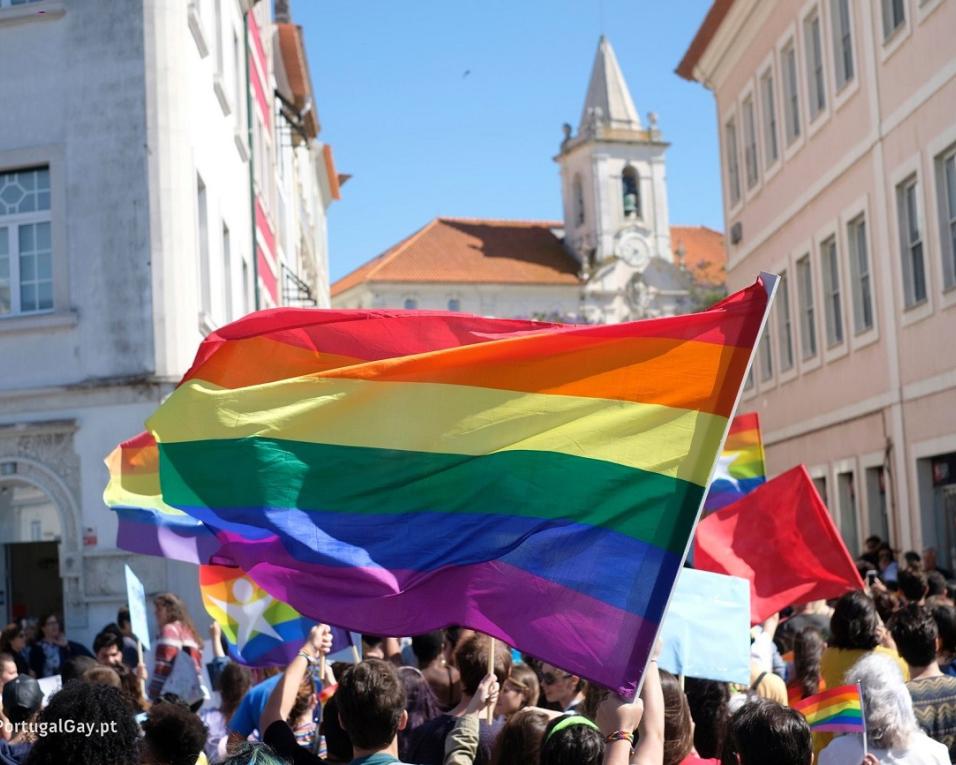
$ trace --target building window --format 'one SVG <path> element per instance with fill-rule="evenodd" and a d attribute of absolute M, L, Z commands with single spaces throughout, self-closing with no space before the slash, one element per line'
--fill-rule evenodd
<path fill-rule="evenodd" d="M 813 288 L 812 271 L 809 254 L 806 254 L 796 262 L 798 296 L 800 308 L 800 321 L 802 358 L 806 360 L 814 357 L 817 352 L 816 323 Z"/>
<path fill-rule="evenodd" d="M 826 107 L 826 95 L 822 45 L 822 34 L 819 14 L 816 10 L 804 20 L 804 37 L 808 82 L 810 120 L 813 121 Z"/>
<path fill-rule="evenodd" d="M 740 201 L 740 184 L 739 173 L 736 126 L 733 118 L 725 124 L 725 144 L 727 169 L 728 192 L 732 208 Z"/>
<path fill-rule="evenodd" d="M 841 534 L 846 545 L 849 550 L 855 550 L 859 549 L 856 508 L 856 496 L 853 472 L 844 472 L 837 475 L 837 481 L 840 521 L 839 525 Z"/>
<path fill-rule="evenodd" d="M 624 168 L 622 174 L 622 192 L 623 208 L 625 217 L 642 217 L 641 212 L 641 205 L 639 175 L 636 169 L 633 165 L 628 164 Z"/>
<path fill-rule="evenodd" d="M 887 541 L 889 530 L 888 526 L 886 488 L 886 476 L 882 465 L 865 469 L 869 529 L 868 534 L 877 535 Z"/>
<path fill-rule="evenodd" d="M 225 319 L 227 322 L 232 321 L 234 317 L 233 300 L 232 267 L 231 241 L 229 228 L 224 224 L 222 230 L 223 268 Z"/>
<path fill-rule="evenodd" d="M 854 318 L 854 333 L 858 335 L 873 328 L 874 322 L 872 299 L 872 285 L 868 254 L 867 236 L 865 218 L 861 215 L 848 224 L 848 239 L 850 251 L 850 264 L 852 297 Z"/>
<path fill-rule="evenodd" d="M 785 271 L 780 274 L 780 279 L 776 297 L 777 305 L 778 346 L 780 369 L 782 373 L 794 367 L 794 356 L 792 334 L 792 326 L 790 314 L 789 286 Z"/>
<path fill-rule="evenodd" d="M 765 166 L 769 167 L 778 160 L 778 136 L 773 75 L 769 68 L 761 78 L 761 94 L 763 118 L 765 153 Z"/>
<path fill-rule="evenodd" d="M 574 214 L 574 221 L 577 226 L 583 225 L 585 221 L 585 213 L 583 188 L 580 174 L 575 174 L 572 184 L 572 202 Z"/>
<path fill-rule="evenodd" d="M 40 167 L 0 173 L 0 316 L 53 311 L 53 272 L 51 230 L 51 208 L 49 167 Z"/>
<path fill-rule="evenodd" d="M 452 298 L 448 300 L 447 306 L 449 311 L 455 312 L 459 312 L 461 309 L 460 298 Z"/>
<path fill-rule="evenodd" d="M 753 188 L 759 180 L 759 174 L 757 154 L 757 144 L 754 103 L 752 96 L 748 96 L 743 103 L 744 158 L 748 190 Z"/>
<path fill-rule="evenodd" d="M 418 303 L 417 299 L 413 298 L 406 298 L 403 303 L 404 309 L 409 310 L 414 310 L 418 308 Z"/>
<path fill-rule="evenodd" d="M 782 55 L 782 66 L 784 86 L 785 126 L 786 143 L 789 147 L 800 135 L 800 119 L 798 85 L 798 73 L 795 47 L 792 39 L 784 49 Z"/>
<path fill-rule="evenodd" d="M 883 36 L 885 41 L 889 40 L 897 30 L 903 26 L 905 22 L 905 0 L 881 0 L 882 6 Z"/>
<path fill-rule="evenodd" d="M 760 342 L 760 378 L 762 382 L 766 382 L 772 379 L 773 375 L 773 357 L 770 328 L 769 321 L 765 327 Z"/>
<path fill-rule="evenodd" d="M 943 266 L 944 288 L 949 289 L 956 286 L 956 146 L 953 146 L 936 160 L 938 196 L 941 228 L 941 251 L 943 259 Z"/>
<path fill-rule="evenodd" d="M 897 186 L 897 201 L 903 274 L 904 302 L 906 308 L 910 308 L 926 300 L 926 280 L 923 253 L 922 237 L 919 222 L 918 197 L 918 183 L 914 176 Z"/>
<path fill-rule="evenodd" d="M 849 0 L 831 0 L 831 7 L 836 87 L 839 93 L 854 77 L 854 65 L 852 44 Z"/>
<path fill-rule="evenodd" d="M 200 276 L 200 286 L 201 312 L 206 317 L 211 317 L 211 283 L 208 222 L 208 204 L 206 187 L 201 177 L 197 176 L 197 246 L 199 258 Z"/>
<path fill-rule="evenodd" d="M 828 348 L 843 343 L 843 331 L 842 300 L 840 287 L 839 264 L 835 237 L 830 237 L 821 244 L 821 264 L 823 279 L 826 339 Z"/>

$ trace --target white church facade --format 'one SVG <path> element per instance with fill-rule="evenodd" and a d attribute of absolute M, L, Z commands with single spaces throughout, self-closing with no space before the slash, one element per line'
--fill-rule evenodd
<path fill-rule="evenodd" d="M 696 301 L 702 287 L 707 295 L 718 294 L 722 287 L 725 257 L 722 234 L 704 227 L 672 227 L 669 220 L 665 157 L 667 147 L 653 114 L 642 122 L 610 42 L 601 36 L 577 130 L 566 124 L 556 162 L 560 165 L 564 221 L 510 221 L 440 217 L 332 285 L 332 306 L 346 308 L 412 308 L 462 311 L 490 316 L 598 323 L 608 323 L 688 312 L 700 306 Z"/>

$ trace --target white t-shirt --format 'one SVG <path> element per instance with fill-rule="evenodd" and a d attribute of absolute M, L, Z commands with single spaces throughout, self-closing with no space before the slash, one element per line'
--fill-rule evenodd
<path fill-rule="evenodd" d="M 870 752 L 878 758 L 879 762 L 885 765 L 950 765 L 949 753 L 944 745 L 928 737 L 922 731 L 911 736 L 909 746 L 905 749 L 884 750 L 886 749 L 871 749 Z M 821 751 L 818 760 L 818 765 L 860 765 L 864 757 L 861 734 L 845 734 L 835 739 Z"/>

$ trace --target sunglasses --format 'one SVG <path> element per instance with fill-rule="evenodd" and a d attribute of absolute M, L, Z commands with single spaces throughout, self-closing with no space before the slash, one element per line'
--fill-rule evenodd
<path fill-rule="evenodd" d="M 570 678 L 572 675 L 569 673 L 563 673 L 560 677 L 550 672 L 547 672 L 542 675 L 541 680 L 542 684 L 547 685 L 552 685 L 564 679 Z"/>

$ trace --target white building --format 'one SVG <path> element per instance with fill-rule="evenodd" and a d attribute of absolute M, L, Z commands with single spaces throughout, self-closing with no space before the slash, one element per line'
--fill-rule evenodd
<path fill-rule="evenodd" d="M 439 218 L 332 285 L 333 304 L 338 307 L 411 307 L 458 310 L 494 316 L 543 318 L 601 323 L 687 312 L 697 306 L 701 287 L 722 287 L 724 254 L 721 234 L 702 227 L 671 227 L 669 222 L 665 162 L 666 145 L 652 113 L 644 127 L 611 45 L 604 37 L 600 39 L 577 132 L 565 124 L 565 136 L 555 161 L 560 165 L 564 221 L 503 221 Z"/>
<path fill-rule="evenodd" d="M 0 279 L 0 587 L 0 619 L 61 611 L 70 637 L 87 643 L 125 600 L 123 565 L 131 557 L 115 548 L 116 520 L 101 500 L 107 476 L 103 458 L 120 440 L 133 436 L 186 369 L 206 332 L 260 305 L 328 303 L 325 209 L 339 192 L 330 150 L 317 142 L 318 127 L 304 55 L 299 34 L 281 33 L 268 4 L 242 0 L 125 3 L 122 14 L 107 0 L 37 0 L 19 5 L 0 0 Z M 195 567 L 137 556 L 133 565 L 151 591 L 170 589 L 192 597 L 192 612 L 199 614 Z M 280 78 L 289 98 L 284 115 L 274 94 Z M 297 293 L 283 292 L 287 272 L 296 277 Z M 286 133 L 291 122 L 304 126 L 294 142 Z"/>

